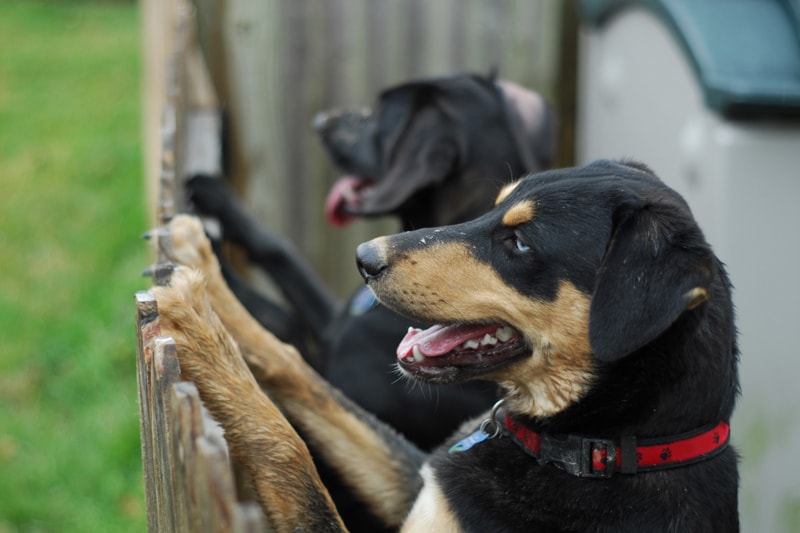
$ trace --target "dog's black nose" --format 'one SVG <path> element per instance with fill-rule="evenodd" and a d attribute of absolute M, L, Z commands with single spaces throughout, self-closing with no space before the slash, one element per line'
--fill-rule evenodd
<path fill-rule="evenodd" d="M 368 241 L 359 245 L 356 250 L 356 261 L 359 272 L 366 281 L 377 278 L 388 266 L 385 256 L 381 248 L 373 241 Z"/>

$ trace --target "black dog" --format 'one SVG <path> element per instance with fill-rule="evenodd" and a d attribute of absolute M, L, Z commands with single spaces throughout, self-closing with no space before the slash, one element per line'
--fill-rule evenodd
<path fill-rule="evenodd" d="M 176 337 L 182 372 L 196 383 L 204 401 L 225 428 L 231 450 L 253 477 L 263 507 L 277 531 L 342 531 L 343 524 L 316 472 L 296 427 L 385 525 L 407 531 L 733 532 L 739 530 L 737 456 L 729 443 L 729 423 L 738 392 L 736 335 L 730 283 L 683 199 L 640 164 L 605 162 L 533 175 L 502 189 L 495 208 L 471 222 L 378 238 L 357 248 L 359 270 L 381 302 L 408 317 L 438 325 L 409 332 L 396 349 L 401 372 L 418 381 L 444 383 L 488 378 L 501 386 L 503 404 L 463 427 L 448 443 L 426 456 L 354 405 L 310 369 L 290 346 L 282 345 L 255 323 L 226 289 L 199 223 L 185 216 L 172 222 L 175 261 L 199 268 L 207 283 L 186 268 L 176 271 L 171 288 L 155 289 L 164 331 Z M 263 396 L 256 381 L 270 393 Z"/>
<path fill-rule="evenodd" d="M 355 216 L 398 215 L 405 230 L 466 221 L 488 210 L 500 185 L 529 172 L 549 167 L 555 150 L 554 118 L 543 98 L 510 82 L 471 75 L 411 82 L 381 92 L 375 111 L 332 112 L 319 115 L 313 123 L 331 160 L 346 176 L 332 187 L 325 210 L 331 223 L 342 226 Z M 252 262 L 259 265 L 271 275 L 291 305 L 289 312 L 266 301 L 223 264 L 224 273 L 233 291 L 260 322 L 281 339 L 298 347 L 318 371 L 356 402 L 385 421 L 426 450 L 438 444 L 464 420 L 483 411 L 497 396 L 493 386 L 477 383 L 430 390 L 399 384 L 391 366 L 395 347 L 410 324 L 376 302 L 368 290 L 359 290 L 341 310 L 322 282 L 288 245 L 247 217 L 222 181 L 211 177 L 196 177 L 188 182 L 190 198 L 200 211 L 219 218 L 225 238 L 243 246 Z"/>

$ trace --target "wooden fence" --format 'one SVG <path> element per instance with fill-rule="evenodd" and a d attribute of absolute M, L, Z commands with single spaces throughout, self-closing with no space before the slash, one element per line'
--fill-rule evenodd
<path fill-rule="evenodd" d="M 181 381 L 175 345 L 171 338 L 160 336 L 157 303 L 149 292 L 141 292 L 136 295 L 138 343 L 137 361 L 143 465 L 148 531 L 191 532 L 253 532 L 265 530 L 265 520 L 260 507 L 253 502 L 243 503 L 238 500 L 235 482 L 224 439 L 221 433 L 203 411 L 197 389 L 191 382 Z"/>
<path fill-rule="evenodd" d="M 541 91 L 558 107 L 562 125 L 560 163 L 571 163 L 574 74 L 574 1 L 568 0 L 304 0 L 142 0 L 145 47 L 147 169 L 153 225 L 160 226 L 187 207 L 181 190 L 184 178 L 194 172 L 222 174 L 225 151 L 230 164 L 224 173 L 238 191 L 247 191 L 244 200 L 250 211 L 273 229 L 293 241 L 341 296 L 356 282 L 351 253 L 357 242 L 394 228 L 393 223 L 359 224 L 347 231 L 332 232 L 323 221 L 320 208 L 332 171 L 310 133 L 310 121 L 316 112 L 336 104 L 371 104 L 378 89 L 417 76 L 443 75 L 466 70 L 485 72 L 494 66 L 506 77 Z M 241 495 L 220 429 L 203 409 L 195 385 L 181 380 L 174 342 L 160 335 L 157 303 L 148 291 L 136 294 L 137 358 L 142 450 L 149 531 L 262 531 L 268 528 L 260 508 Z M 167 283 L 170 273 L 162 252 L 171 245 L 168 233 L 154 231 L 155 257 L 150 271 L 156 284 Z M 223 129 L 229 130 L 223 150 Z"/>
<path fill-rule="evenodd" d="M 193 383 L 181 380 L 175 342 L 170 338 L 161 336 L 157 302 L 149 291 L 136 293 L 137 355 L 137 372 L 142 454 L 148 528 L 149 532 L 254 532 L 267 530 L 264 514 L 256 503 L 242 501 L 222 431 L 203 407 L 197 390 Z M 160 99 L 160 121 L 157 148 L 158 177 L 154 186 L 153 215 L 156 225 L 162 225 L 185 207 L 180 188 L 180 177 L 195 171 L 218 172 L 220 161 L 220 121 L 217 101 L 197 45 L 192 6 L 181 0 L 170 0 L 150 7 L 160 10 L 158 24 L 165 33 L 159 45 L 162 60 L 153 63 L 163 70 L 158 77 L 164 84 L 163 91 L 155 91 Z M 154 264 L 147 269 L 156 284 L 168 283 L 171 270 L 164 253 L 171 245 L 171 236 L 160 227 L 149 233 L 154 245 Z"/>

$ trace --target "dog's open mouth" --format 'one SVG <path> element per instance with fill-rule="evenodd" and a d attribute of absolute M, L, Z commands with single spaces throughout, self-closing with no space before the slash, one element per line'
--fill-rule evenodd
<path fill-rule="evenodd" d="M 400 367 L 414 376 L 427 381 L 448 381 L 483 375 L 526 353 L 526 347 L 521 335 L 513 328 L 496 324 L 483 325 L 467 324 L 456 324 L 452 325 L 435 325 L 424 330 L 411 327 L 397 348 L 397 357 Z"/>
<path fill-rule="evenodd" d="M 359 213 L 363 195 L 366 191 L 374 187 L 374 183 L 372 179 L 353 176 L 344 176 L 333 185 L 328 194 L 325 205 L 325 211 L 328 222 L 337 227 L 342 227 L 353 221 Z"/>

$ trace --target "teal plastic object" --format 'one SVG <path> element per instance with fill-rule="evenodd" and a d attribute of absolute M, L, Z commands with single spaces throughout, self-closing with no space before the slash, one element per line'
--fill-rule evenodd
<path fill-rule="evenodd" d="M 581 0 L 581 16 L 586 23 L 600 27 L 622 10 L 633 7 L 644 8 L 662 22 L 675 38 L 690 61 L 704 94 L 705 102 L 708 107 L 730 118 L 757 118 L 766 117 L 800 119 L 800 0 Z"/>

